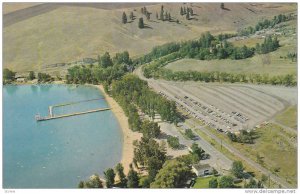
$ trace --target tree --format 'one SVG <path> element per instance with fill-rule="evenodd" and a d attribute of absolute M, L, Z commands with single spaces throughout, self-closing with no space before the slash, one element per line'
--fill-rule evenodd
<path fill-rule="evenodd" d="M 164 15 L 164 20 L 169 21 L 168 14 L 166 11 Z"/>
<path fill-rule="evenodd" d="M 111 188 L 114 184 L 115 180 L 115 173 L 113 169 L 112 168 L 108 168 L 110 169 L 107 169 L 104 173 L 106 181 L 106 184 L 107 188 Z"/>
<path fill-rule="evenodd" d="M 141 127 L 143 135 L 146 138 L 155 138 L 159 136 L 160 134 L 160 127 L 157 123 L 148 121 L 149 120 L 147 120 L 143 122 Z"/>
<path fill-rule="evenodd" d="M 120 163 L 119 162 L 115 168 L 116 173 L 117 172 L 120 182 L 120 184 L 122 188 L 126 188 L 127 186 L 127 182 L 126 175 L 124 173 L 124 168 L 122 164 Z"/>
<path fill-rule="evenodd" d="M 172 21 L 172 19 L 170 13 L 168 13 L 168 20 L 171 21 Z"/>
<path fill-rule="evenodd" d="M 180 15 L 184 15 L 183 8 L 181 6 L 180 11 Z"/>
<path fill-rule="evenodd" d="M 183 14 L 187 14 L 186 6 L 185 8 L 184 6 L 183 13 Z"/>
<path fill-rule="evenodd" d="M 133 12 L 131 12 L 129 17 L 130 17 L 131 20 L 134 20 L 134 16 Z"/>
<path fill-rule="evenodd" d="M 127 23 L 127 17 L 125 12 L 123 12 L 122 17 L 122 23 L 125 24 Z"/>
<path fill-rule="evenodd" d="M 185 187 L 186 181 L 190 179 L 194 175 L 191 170 L 191 166 L 186 165 L 184 162 L 174 159 L 176 160 L 170 160 L 165 163 L 163 167 L 158 173 L 155 178 L 155 181 L 151 183 L 150 187 L 153 188 L 181 188 Z"/>
<path fill-rule="evenodd" d="M 7 81 L 13 81 L 15 79 L 15 75 L 16 73 L 12 71 L 7 68 L 3 69 L 3 79 Z"/>
<path fill-rule="evenodd" d="M 201 148 L 199 147 L 197 143 L 193 143 L 191 147 L 192 152 L 190 153 L 195 156 L 196 156 L 197 160 L 198 161 L 203 158 L 203 157 L 205 153 L 205 151 Z"/>
<path fill-rule="evenodd" d="M 218 183 L 217 178 L 213 178 L 209 180 L 209 188 L 218 188 Z"/>
<path fill-rule="evenodd" d="M 139 18 L 139 20 L 138 27 L 142 29 L 143 27 L 144 29 L 144 25 L 143 18 Z"/>
<path fill-rule="evenodd" d="M 194 139 L 195 138 L 195 134 L 193 133 L 191 129 L 186 129 L 185 131 L 185 135 L 190 139 Z"/>
<path fill-rule="evenodd" d="M 78 185 L 78 188 L 84 188 L 84 181 L 80 181 Z"/>
<path fill-rule="evenodd" d="M 267 183 L 268 178 L 269 177 L 264 174 L 262 174 L 261 178 L 261 182 L 265 184 Z"/>
<path fill-rule="evenodd" d="M 158 14 L 156 11 L 156 19 L 158 20 L 159 19 Z"/>
<path fill-rule="evenodd" d="M 34 71 L 30 71 L 28 77 L 29 80 L 31 80 L 35 79 L 35 75 Z"/>
<path fill-rule="evenodd" d="M 145 13 L 147 20 L 151 20 L 150 19 L 151 14 L 148 12 Z"/>
<path fill-rule="evenodd" d="M 219 187 L 222 188 L 234 188 L 233 178 L 230 176 L 222 176 L 219 181 Z"/>
<path fill-rule="evenodd" d="M 130 169 L 127 176 L 128 181 L 127 183 L 127 187 L 130 188 L 138 188 L 139 184 L 139 177 L 136 171 L 132 168 L 132 164 L 130 164 Z"/>
<path fill-rule="evenodd" d="M 224 3 L 221 3 L 220 8 L 222 9 L 226 8 L 224 6 Z"/>
<path fill-rule="evenodd" d="M 87 182 L 86 182 L 84 187 L 85 187 L 90 188 L 103 188 L 103 186 L 102 181 L 101 181 L 99 176 L 96 174 L 95 174 L 91 176 Z M 79 183 L 79 186 L 82 186 L 82 184 L 83 183 Z M 80 187 L 82 188 L 84 188 L 82 187 Z"/>
<path fill-rule="evenodd" d="M 101 60 L 101 66 L 104 68 L 106 68 L 113 65 L 112 61 L 110 57 L 110 54 L 108 52 L 104 52 L 106 53 L 102 56 L 101 57 L 100 62 Z"/>
<path fill-rule="evenodd" d="M 190 8 L 190 15 L 193 16 L 194 14 L 193 15 L 193 10 L 194 9 Z"/>
<path fill-rule="evenodd" d="M 243 178 L 244 174 L 244 169 L 243 165 L 241 161 L 234 161 L 232 165 L 232 166 L 231 170 L 232 174 L 238 178 Z"/>
<path fill-rule="evenodd" d="M 257 182 L 251 177 L 249 181 L 249 182 L 244 184 L 244 188 L 263 188 L 263 186 L 261 182 L 259 181 Z"/>
<path fill-rule="evenodd" d="M 160 20 L 164 21 L 164 15 L 163 4 L 161 7 L 160 18 Z"/>
<path fill-rule="evenodd" d="M 190 19 L 190 15 L 189 12 L 187 12 L 186 17 L 187 21 L 188 20 Z"/>
<path fill-rule="evenodd" d="M 170 147 L 174 149 L 178 149 L 180 146 L 179 140 L 178 137 L 170 136 L 167 138 L 167 142 Z"/>

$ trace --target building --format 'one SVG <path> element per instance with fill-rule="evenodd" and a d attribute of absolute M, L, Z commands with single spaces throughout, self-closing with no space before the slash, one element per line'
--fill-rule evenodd
<path fill-rule="evenodd" d="M 211 175 L 213 172 L 213 168 L 208 164 L 197 164 L 192 166 L 192 170 L 198 177 L 202 176 Z"/>

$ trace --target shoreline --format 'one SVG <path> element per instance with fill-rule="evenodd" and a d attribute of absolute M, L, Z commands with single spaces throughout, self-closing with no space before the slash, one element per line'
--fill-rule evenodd
<path fill-rule="evenodd" d="M 122 163 L 122 164 L 124 168 L 124 173 L 127 175 L 129 171 L 129 164 L 132 163 L 134 154 L 134 150 L 133 141 L 136 140 L 140 140 L 141 136 L 143 135 L 137 132 L 133 132 L 129 127 L 128 123 L 128 119 L 125 114 L 123 110 L 117 102 L 110 96 L 106 93 L 102 85 L 93 85 L 95 86 L 99 89 L 104 96 L 109 106 L 116 117 L 118 121 L 123 134 L 123 140 L 122 155 L 120 163 Z"/>

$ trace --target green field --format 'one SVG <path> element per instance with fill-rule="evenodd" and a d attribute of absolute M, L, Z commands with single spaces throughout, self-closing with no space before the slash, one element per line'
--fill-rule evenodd
<path fill-rule="evenodd" d="M 278 122 L 283 125 L 287 126 L 291 128 L 297 129 L 297 107 L 295 106 L 291 107 L 290 107 L 282 113 L 276 116 L 275 119 Z"/>
<path fill-rule="evenodd" d="M 193 187 L 194 188 L 209 188 L 209 181 L 214 177 L 198 177 L 196 180 L 196 182 Z"/>

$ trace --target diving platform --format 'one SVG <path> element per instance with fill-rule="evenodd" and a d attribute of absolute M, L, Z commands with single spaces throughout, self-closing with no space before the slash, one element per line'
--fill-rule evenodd
<path fill-rule="evenodd" d="M 53 112 L 53 108 L 57 107 L 73 105 L 74 104 L 85 102 L 93 101 L 102 99 L 104 98 L 97 98 L 99 99 L 95 99 L 80 101 L 67 103 L 50 106 L 49 105 L 48 112 L 49 110 L 49 115 L 45 117 L 41 117 L 38 113 L 35 117 L 36 121 L 45 121 L 49 120 L 62 118 L 67 117 L 75 116 L 85 114 L 97 112 L 110 110 L 110 108 L 102 108 L 94 109 L 86 111 L 72 113 L 60 115 L 54 115 Z"/>

